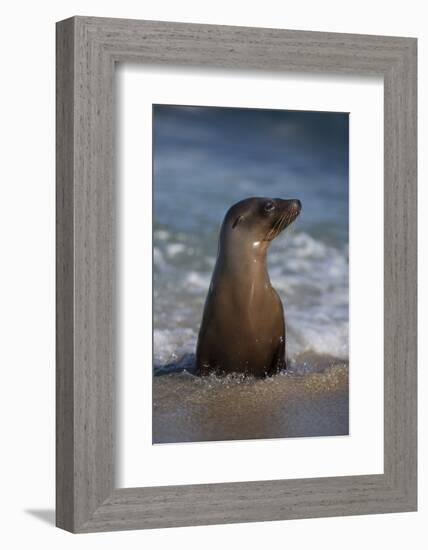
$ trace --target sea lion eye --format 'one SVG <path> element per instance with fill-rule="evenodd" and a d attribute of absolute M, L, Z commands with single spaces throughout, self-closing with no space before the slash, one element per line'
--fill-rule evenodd
<path fill-rule="evenodd" d="M 275 208 L 275 204 L 271 201 L 269 201 L 265 203 L 264 208 L 265 212 L 270 212 L 274 210 Z"/>

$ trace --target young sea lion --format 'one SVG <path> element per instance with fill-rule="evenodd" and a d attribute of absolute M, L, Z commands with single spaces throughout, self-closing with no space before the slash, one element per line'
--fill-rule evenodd
<path fill-rule="evenodd" d="M 285 327 L 282 303 L 276 291 L 271 285 L 266 264 L 266 254 L 271 241 L 297 218 L 301 210 L 300 200 L 288 200 L 253 197 L 240 201 L 231 207 L 224 218 L 220 233 L 217 259 L 205 304 L 196 351 L 196 367 L 199 374 L 239 372 L 256 376 L 264 376 L 274 374 L 285 367 Z"/>

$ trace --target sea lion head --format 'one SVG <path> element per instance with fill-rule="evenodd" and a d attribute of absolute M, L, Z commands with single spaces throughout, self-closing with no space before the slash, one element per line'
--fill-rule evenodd
<path fill-rule="evenodd" d="M 249 241 L 255 246 L 263 244 L 266 246 L 297 218 L 301 210 L 302 206 L 300 200 L 294 199 L 267 198 L 265 197 L 252 197 L 243 200 L 233 205 L 228 211 L 224 219 L 222 233 L 227 234 L 227 238 L 233 241 Z"/>

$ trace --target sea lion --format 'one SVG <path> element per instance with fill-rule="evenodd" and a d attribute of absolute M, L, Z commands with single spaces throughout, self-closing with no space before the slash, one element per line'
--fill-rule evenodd
<path fill-rule="evenodd" d="M 253 197 L 238 202 L 228 210 L 221 227 L 217 258 L 203 313 L 196 351 L 196 372 L 202 375 L 214 372 L 218 374 L 234 372 L 249 374 L 260 377 L 273 374 L 286 367 L 285 349 L 286 345 L 283 306 L 277 293 L 271 285 L 266 264 L 267 251 L 272 240 L 294 221 L 301 211 L 300 200 L 290 200 Z"/>

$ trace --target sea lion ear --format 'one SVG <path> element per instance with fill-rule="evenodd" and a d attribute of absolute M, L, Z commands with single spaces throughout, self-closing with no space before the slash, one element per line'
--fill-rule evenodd
<path fill-rule="evenodd" d="M 232 228 L 235 228 L 240 222 L 240 221 L 245 217 L 241 215 L 237 217 L 234 221 L 232 225 Z"/>

